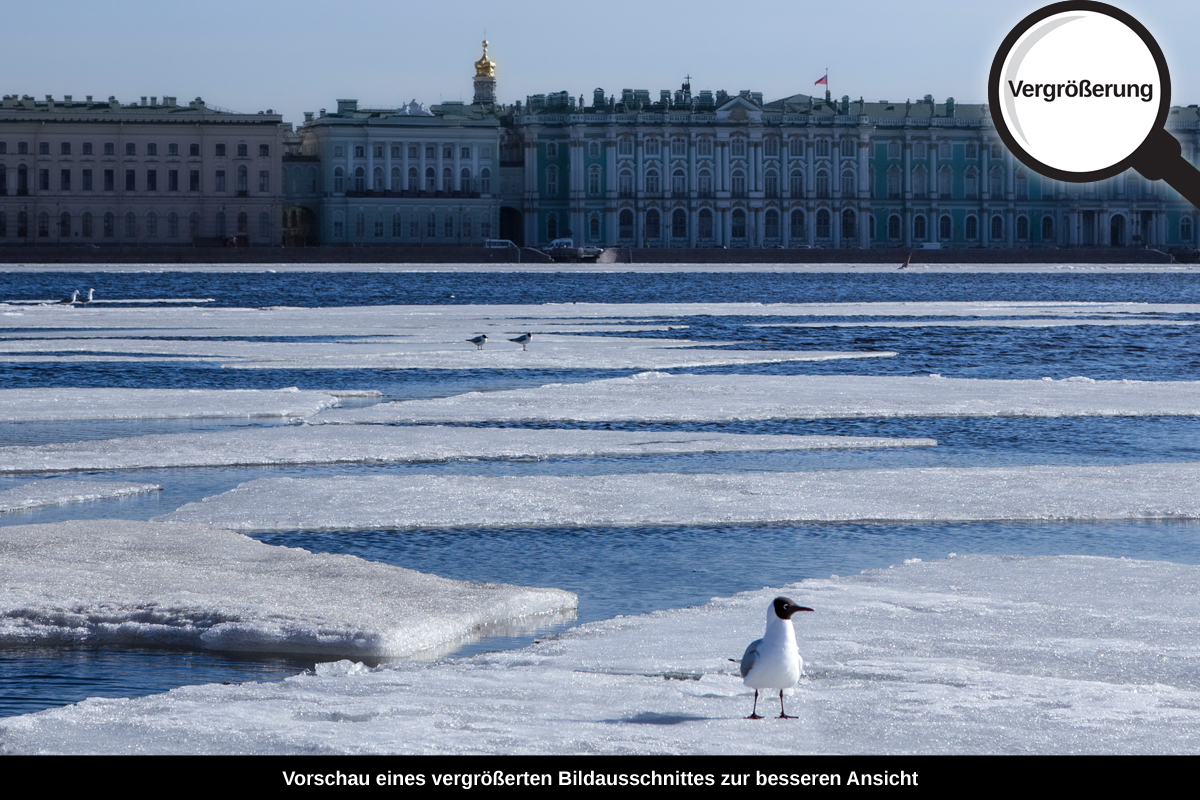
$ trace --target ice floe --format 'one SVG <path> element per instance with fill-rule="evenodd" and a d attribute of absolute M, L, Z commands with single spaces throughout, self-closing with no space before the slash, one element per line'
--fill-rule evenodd
<path fill-rule="evenodd" d="M 155 519 L 248 531 L 389 529 L 398 528 L 715 525 L 864 520 L 915 521 L 1169 519 L 1200 519 L 1200 463 L 1172 463 L 1117 466 L 1057 466 L 843 470 L 717 474 L 650 473 L 586 476 L 473 477 L 413 475 L 389 475 L 260 479 L 183 507 Z"/>
<path fill-rule="evenodd" d="M 67 481 L 43 480 L 30 482 L 11 489 L 0 491 L 0 513 L 97 500 L 117 498 L 162 490 L 157 484 L 104 481 Z"/>
<path fill-rule="evenodd" d="M 1194 753 L 1200 746 L 1200 682 L 1197 678 L 1200 567 L 1106 558 L 961 556 L 716 599 L 703 606 L 590 623 L 525 649 L 436 662 L 401 662 L 372 669 L 351 661 L 319 665 L 315 672 L 272 683 L 194 686 L 135 700 L 101 699 L 0 721 L 0 751 L 8 753 L 386 753 L 429 754 L 514 753 L 610 754 L 983 753 Z M 816 609 L 796 623 L 807 674 L 786 701 L 798 720 L 745 720 L 752 698 L 731 662 L 760 634 L 766 606 L 780 592 Z"/>
<path fill-rule="evenodd" d="M 266 545 L 239 534 L 194 526 L 115 520 L 96 520 L 0 528 L 0 646 L 177 647 L 217 651 L 394 657 L 409 656 L 460 641 L 486 628 L 526 617 L 570 611 L 576 607 L 576 595 L 559 590 L 455 581 L 344 555 L 313 554 L 299 549 Z"/>
<path fill-rule="evenodd" d="M 1098 381 L 1086 378 L 1024 380 L 947 379 L 939 377 L 688 375 L 644 373 L 628 377 L 491 392 L 474 392 L 450 397 L 385 403 L 358 409 L 332 410 L 309 418 L 312 423 L 347 423 L 615 421 L 663 422 L 740 420 L 896 417 L 1026 417 L 1200 415 L 1200 382 Z"/>
<path fill-rule="evenodd" d="M 292 464 L 420 462 L 474 459 L 526 459 L 660 455 L 664 454 L 933 446 L 936 440 L 872 437 L 763 435 L 567 430 L 540 430 L 429 426 L 338 426 L 243 428 L 213 432 L 156 435 L 29 446 L 0 447 L 0 473 Z"/>
<path fill-rule="evenodd" d="M 337 397 L 317 392 L 300 391 L 294 387 L 280 390 L 190 390 L 102 388 L 62 388 L 0 389 L 0 423 L 137 419 L 240 418 L 249 417 L 304 417 L 338 404 Z"/>

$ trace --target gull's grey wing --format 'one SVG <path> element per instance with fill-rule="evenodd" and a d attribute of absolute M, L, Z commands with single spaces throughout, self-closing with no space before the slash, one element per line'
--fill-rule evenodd
<path fill-rule="evenodd" d="M 749 673 L 758 659 L 759 655 L 759 648 L 762 642 L 762 638 L 752 642 L 747 648 L 741 660 L 741 675 L 744 679 Z"/>

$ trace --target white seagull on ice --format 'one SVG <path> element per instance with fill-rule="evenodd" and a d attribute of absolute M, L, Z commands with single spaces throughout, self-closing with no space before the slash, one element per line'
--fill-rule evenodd
<path fill-rule="evenodd" d="M 531 341 L 532 335 L 531 333 L 524 333 L 517 337 L 509 339 L 510 342 L 522 344 L 523 350 L 527 350 L 527 344 Z"/>
<path fill-rule="evenodd" d="M 475 337 L 465 340 L 476 345 L 478 349 L 482 350 L 487 338 L 486 334 L 482 334 Z"/>
<path fill-rule="evenodd" d="M 798 651 L 794 628 L 791 618 L 794 613 L 814 609 L 799 606 L 789 598 L 779 596 L 768 606 L 765 636 L 753 642 L 748 646 L 741 660 L 741 673 L 745 685 L 755 689 L 754 707 L 749 719 L 762 719 L 756 712 L 759 689 L 779 689 L 781 708 L 780 718 L 795 718 L 785 714 L 783 703 L 783 690 L 796 685 L 802 673 L 803 661 Z"/>

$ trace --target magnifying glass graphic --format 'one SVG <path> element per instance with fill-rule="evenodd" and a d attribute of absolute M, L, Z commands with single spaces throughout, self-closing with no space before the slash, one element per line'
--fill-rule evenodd
<path fill-rule="evenodd" d="M 1059 180 L 1078 183 L 1104 180 L 1132 168 L 1150 180 L 1164 180 L 1195 206 L 1200 207 L 1200 172 L 1183 158 L 1180 143 L 1164 129 L 1170 105 L 1170 78 L 1163 52 L 1145 27 L 1126 12 L 1104 3 L 1072 0 L 1049 5 L 1024 18 L 1006 37 L 994 58 L 989 80 L 989 103 L 996 131 L 1016 158 L 1038 173 Z"/>

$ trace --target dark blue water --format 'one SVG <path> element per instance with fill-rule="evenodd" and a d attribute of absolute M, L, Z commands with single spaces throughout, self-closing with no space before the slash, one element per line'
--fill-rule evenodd
<path fill-rule="evenodd" d="M 580 594 L 580 621 L 702 603 L 715 596 L 892 564 L 905 558 L 941 559 L 949 553 L 1088 554 L 1200 563 L 1200 527 L 1189 523 L 1112 523 L 830 524 L 698 528 L 301 532 L 261 535 L 268 543 L 353 555 L 460 579 L 562 587 Z M 110 299 L 213 298 L 209 306 L 433 304 L 968 301 L 1063 301 L 1200 303 L 1200 277 L 1187 274 L 837 274 L 706 273 L 694 274 L 299 273 L 0 273 L 0 301 L 56 298 L 90 285 Z M 161 484 L 162 493 L 0 516 L 0 525 L 96 518 L 146 519 L 258 478 L 394 472 L 510 476 L 669 471 L 689 472 L 1038 464 L 1101 464 L 1200 460 L 1200 418 L 1140 418 L 811 420 L 668 424 L 609 423 L 574 427 L 936 438 L 937 448 L 544 460 L 312 467 L 181 469 L 1 477 L 0 491 L 31 480 L 135 480 Z M 829 327 L 782 327 L 790 318 L 667 315 L 657 322 L 684 330 L 631 333 L 641 337 L 687 338 L 712 345 L 736 340 L 739 349 L 890 350 L 897 357 L 677 370 L 696 373 L 927 375 L 980 378 L 1200 379 L 1200 324 L 1086 325 L 1059 327 L 852 327 L 843 323 L 890 320 L 858 317 L 805 317 Z M 16 361 L 0 363 L 0 387 L 305 388 L 376 389 L 390 398 L 426 397 L 628 375 L 631 370 L 251 370 L 149 359 L 137 362 L 51 364 Z M 308 662 L 205 654 L 0 649 L 0 715 L 21 713 L 95 696 L 134 696 L 190 683 L 273 679 L 312 665 Z M 0 446 L 228 428 L 262 421 L 206 420 L 0 425 Z M 521 645 L 537 633 L 511 640 L 486 640 L 465 651 Z M 1197 323 L 1196 314 L 1158 314 L 1158 322 Z M 54 336 L 56 331 L 23 329 L 22 334 Z M 318 334 L 284 341 L 322 340 Z"/>

